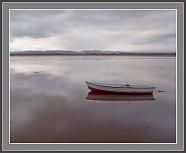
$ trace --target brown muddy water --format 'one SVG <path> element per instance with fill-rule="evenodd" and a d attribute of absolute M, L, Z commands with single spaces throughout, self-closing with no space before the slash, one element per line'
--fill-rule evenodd
<path fill-rule="evenodd" d="M 176 58 L 172 57 L 132 57 L 110 56 L 26 56 L 24 57 L 10 57 L 10 141 L 14 143 L 90 143 L 176 143 Z M 155 85 L 159 90 L 163 90 L 167 92 L 155 93 L 153 97 L 121 97 L 109 95 L 92 95 L 89 91 L 85 83 L 86 80 L 91 81 L 107 83 L 123 83 Z"/>

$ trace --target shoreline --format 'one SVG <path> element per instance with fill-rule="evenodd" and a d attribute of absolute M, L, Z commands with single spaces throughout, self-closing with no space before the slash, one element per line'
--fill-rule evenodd
<path fill-rule="evenodd" d="M 10 56 L 120 56 L 124 57 L 122 56 L 128 57 L 132 56 L 145 57 L 143 56 L 148 57 L 176 57 L 176 55 L 164 54 L 139 54 L 141 55 L 137 54 L 129 54 L 125 55 L 121 54 L 122 55 L 114 54 L 107 54 L 109 55 L 103 54 L 76 54 L 78 55 L 74 54 L 73 55 L 71 54 L 60 54 L 62 55 L 56 54 L 10 54 Z"/>

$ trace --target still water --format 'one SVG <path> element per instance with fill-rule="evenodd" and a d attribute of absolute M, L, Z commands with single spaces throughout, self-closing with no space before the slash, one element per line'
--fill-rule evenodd
<path fill-rule="evenodd" d="M 176 58 L 172 57 L 132 57 L 110 56 L 31 56 L 24 57 L 10 57 L 10 138 L 12 143 L 28 143 L 46 143 L 77 143 L 81 142 L 90 143 L 158 143 L 176 143 Z M 86 80 L 91 81 L 107 83 L 115 83 L 144 84 L 156 86 L 156 88 L 167 92 L 154 93 L 153 97 L 120 97 L 109 95 L 101 95 L 95 96 L 90 93 L 85 83 Z"/>

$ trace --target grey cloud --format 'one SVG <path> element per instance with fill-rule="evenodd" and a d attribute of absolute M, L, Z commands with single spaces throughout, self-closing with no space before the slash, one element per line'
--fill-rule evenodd
<path fill-rule="evenodd" d="M 162 24 L 167 24 L 168 26 L 168 21 L 170 20 L 170 12 L 162 11 L 107 11 L 92 11 L 94 10 L 89 11 L 85 10 L 75 11 L 69 11 L 35 11 L 21 11 L 17 13 L 17 11 L 13 13 L 11 13 L 15 15 L 11 15 L 12 27 L 12 33 L 16 32 L 16 27 L 18 31 L 19 30 L 25 30 L 21 28 L 23 27 L 24 29 L 24 24 L 28 25 L 28 31 L 31 30 L 30 35 L 31 36 L 33 35 L 31 35 L 34 30 L 32 29 L 34 29 L 39 33 L 37 34 L 44 32 L 59 30 L 63 30 L 63 28 L 67 29 L 72 27 L 74 28 L 85 25 L 90 26 L 103 26 L 110 27 L 117 28 L 121 27 L 121 28 L 125 27 L 134 30 L 139 28 L 137 27 L 143 28 L 154 27 L 158 25 L 158 23 L 154 24 L 153 22 L 144 22 L 147 21 L 159 21 L 162 27 Z M 21 24 L 18 26 L 13 26 L 14 22 L 16 23 L 14 24 Z M 27 31 L 23 31 L 26 35 L 27 35 Z M 167 20 L 163 20 L 168 16 Z M 119 30 L 121 29 L 116 29 Z"/>
<path fill-rule="evenodd" d="M 175 35 L 177 34 L 175 33 L 161 33 L 163 34 L 156 35 L 152 37 L 148 37 L 143 39 L 135 39 L 135 38 L 131 41 L 129 43 L 138 45 L 143 44 L 147 44 L 145 45 L 152 44 L 157 44 L 162 42 L 166 42 L 169 43 L 169 42 L 173 43 L 174 46 L 174 42 L 176 41 Z M 173 44 L 168 44 L 171 46 Z"/>
<path fill-rule="evenodd" d="M 30 11 L 24 10 L 12 10 L 10 13 L 10 23 L 11 21 L 10 28 L 11 36 L 14 37 L 28 36 L 33 37 L 44 37 L 49 35 L 50 32 L 55 33 L 56 31 L 56 27 L 52 24 L 50 23 L 54 22 L 50 19 L 52 18 L 56 15 L 57 15 L 62 12 L 60 11 L 40 11 L 34 10 Z"/>
<path fill-rule="evenodd" d="M 59 11 L 49 10 L 46 11 L 42 10 L 34 10 L 30 11 L 20 10 L 12 10 L 10 16 L 11 21 L 10 28 L 11 38 L 11 42 L 14 42 L 15 38 L 20 38 L 29 37 L 37 40 L 39 38 L 49 38 L 53 37 L 57 39 L 55 40 L 57 48 L 66 49 L 79 50 L 92 48 L 95 49 L 107 49 L 107 44 L 109 44 L 111 50 L 115 48 L 110 45 L 117 46 L 123 51 L 123 46 L 132 45 L 138 49 L 138 45 L 144 44 L 148 45 L 153 43 L 161 46 L 164 42 L 168 47 L 170 42 L 174 42 L 176 35 L 176 15 L 175 11 L 161 10 L 95 10 L 57 10 Z M 165 50 L 175 51 L 175 42 L 174 45 Z M 148 31 L 153 31 L 154 34 L 147 36 Z M 121 45 L 123 41 L 125 45 Z"/>

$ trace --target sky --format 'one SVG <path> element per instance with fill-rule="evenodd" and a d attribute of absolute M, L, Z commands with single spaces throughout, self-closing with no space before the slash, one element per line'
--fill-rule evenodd
<path fill-rule="evenodd" d="M 72 50 L 76 51 L 87 50 L 122 51 L 137 52 L 176 52 L 176 10 L 10 10 L 10 51 L 40 50 Z"/>

